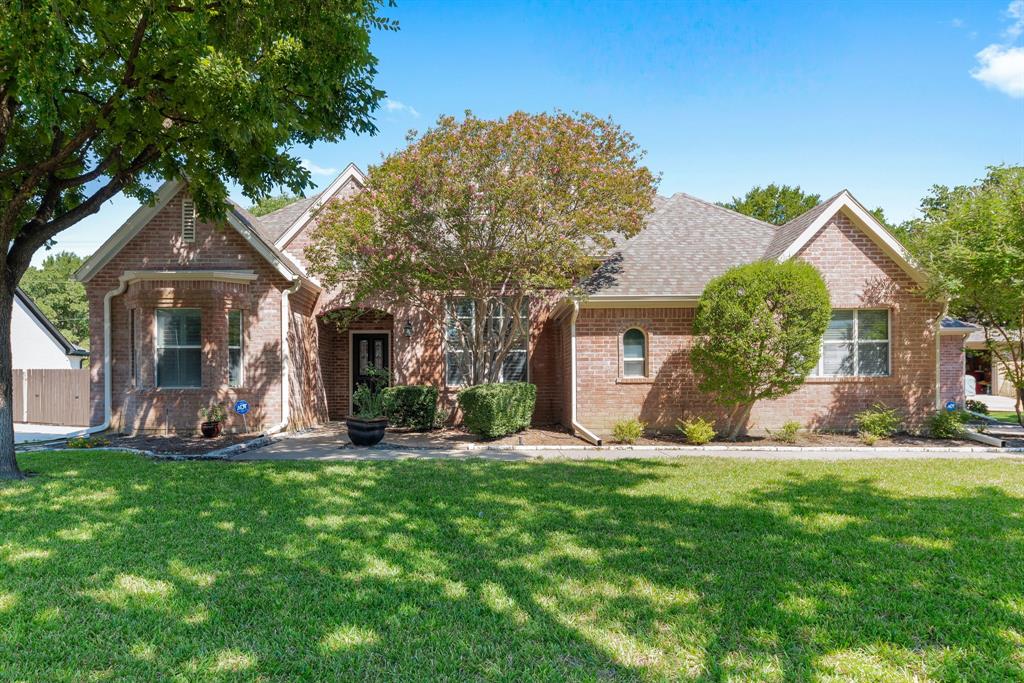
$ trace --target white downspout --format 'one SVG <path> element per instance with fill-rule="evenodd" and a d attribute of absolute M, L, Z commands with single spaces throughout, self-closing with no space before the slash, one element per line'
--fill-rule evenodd
<path fill-rule="evenodd" d="M 85 429 L 84 433 L 91 434 L 108 430 L 112 419 L 112 384 L 111 367 L 112 363 L 111 340 L 111 302 L 114 297 L 124 293 L 128 284 L 128 275 L 121 275 L 119 279 L 119 286 L 104 295 L 103 304 L 103 359 L 104 393 L 103 399 L 104 403 L 104 418 L 102 424 Z"/>
<path fill-rule="evenodd" d="M 602 439 L 577 421 L 577 362 L 576 323 L 580 308 L 578 300 L 574 300 L 572 313 L 570 319 L 570 397 L 571 411 L 570 424 L 575 434 L 597 446 L 602 446 Z"/>
<path fill-rule="evenodd" d="M 282 291 L 281 306 L 281 397 L 282 404 L 281 413 L 281 422 L 268 428 L 264 433 L 270 435 L 278 433 L 287 429 L 290 419 L 290 349 L 288 341 L 288 335 L 290 324 L 290 313 L 289 296 L 301 287 L 301 280 L 296 277 L 291 287 Z"/>

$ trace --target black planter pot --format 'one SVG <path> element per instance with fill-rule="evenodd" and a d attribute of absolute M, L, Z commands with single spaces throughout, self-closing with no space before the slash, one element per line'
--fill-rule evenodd
<path fill-rule="evenodd" d="M 205 422 L 201 424 L 201 433 L 206 438 L 213 438 L 219 436 L 222 430 L 222 422 Z"/>
<path fill-rule="evenodd" d="M 346 420 L 348 435 L 353 445 L 360 446 L 372 446 L 377 444 L 383 439 L 387 425 L 387 417 L 371 419 L 362 419 L 350 416 Z"/>

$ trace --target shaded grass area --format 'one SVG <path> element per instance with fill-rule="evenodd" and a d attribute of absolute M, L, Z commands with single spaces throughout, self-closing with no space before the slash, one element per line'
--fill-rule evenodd
<path fill-rule="evenodd" d="M 1014 411 L 989 411 L 988 415 L 993 418 L 1001 422 L 1014 425 L 1019 424 L 1016 412 Z"/>
<path fill-rule="evenodd" d="M 1019 680 L 1024 678 L 1024 464 L 1012 461 L 771 462 L 716 460 L 515 463 L 422 461 L 329 464 L 294 462 L 259 463 L 163 462 L 107 452 L 59 452 L 21 456 L 21 465 L 39 476 L 0 486 L 0 678 L 32 680 L 667 680 Z"/>

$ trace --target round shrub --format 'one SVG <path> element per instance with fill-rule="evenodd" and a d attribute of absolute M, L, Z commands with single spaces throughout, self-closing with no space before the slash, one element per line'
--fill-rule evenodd
<path fill-rule="evenodd" d="M 971 399 L 966 399 L 965 406 L 968 411 L 980 414 L 989 415 L 989 409 L 987 405 L 979 400 Z"/>
<path fill-rule="evenodd" d="M 536 403 L 536 385 L 520 382 L 509 383 L 476 385 L 459 391 L 457 400 L 463 414 L 463 424 L 469 432 L 488 438 L 498 438 L 529 428 Z"/>
<path fill-rule="evenodd" d="M 703 445 L 713 440 L 716 434 L 713 422 L 701 417 L 697 417 L 677 422 L 677 428 L 684 434 L 687 443 L 694 445 Z"/>
<path fill-rule="evenodd" d="M 613 428 L 613 438 L 615 442 L 626 444 L 633 444 L 642 437 L 647 425 L 638 419 L 632 418 L 618 421 Z"/>
<path fill-rule="evenodd" d="M 854 419 L 857 426 L 859 435 L 866 444 L 872 445 L 879 439 L 885 439 L 899 431 L 902 425 L 902 420 L 898 412 L 880 403 L 876 403 L 868 409 L 857 414 Z"/>
<path fill-rule="evenodd" d="M 435 428 L 437 409 L 438 391 L 435 387 L 422 385 L 390 386 L 383 390 L 384 411 L 389 421 L 390 426 L 411 429 L 419 431 L 426 431 Z"/>

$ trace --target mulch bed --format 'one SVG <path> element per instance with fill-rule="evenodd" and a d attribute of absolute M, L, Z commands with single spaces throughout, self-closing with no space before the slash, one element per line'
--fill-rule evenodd
<path fill-rule="evenodd" d="M 716 440 L 707 445 L 720 446 L 737 445 L 741 446 L 786 447 L 867 447 L 855 434 L 826 432 L 807 432 L 799 434 L 795 443 L 786 442 L 766 436 L 746 436 L 733 441 Z M 981 446 L 978 442 L 958 439 L 944 440 L 906 434 L 899 434 L 890 438 L 878 440 L 872 447 L 880 449 L 896 447 L 940 447 Z M 682 434 L 662 434 L 642 437 L 637 443 L 641 445 L 687 445 Z"/>
<path fill-rule="evenodd" d="M 223 434 L 218 437 L 210 439 L 205 438 L 200 435 L 153 435 L 115 436 L 110 439 L 110 447 L 117 448 L 130 448 L 165 454 L 200 455 L 256 438 L 259 434 Z"/>

